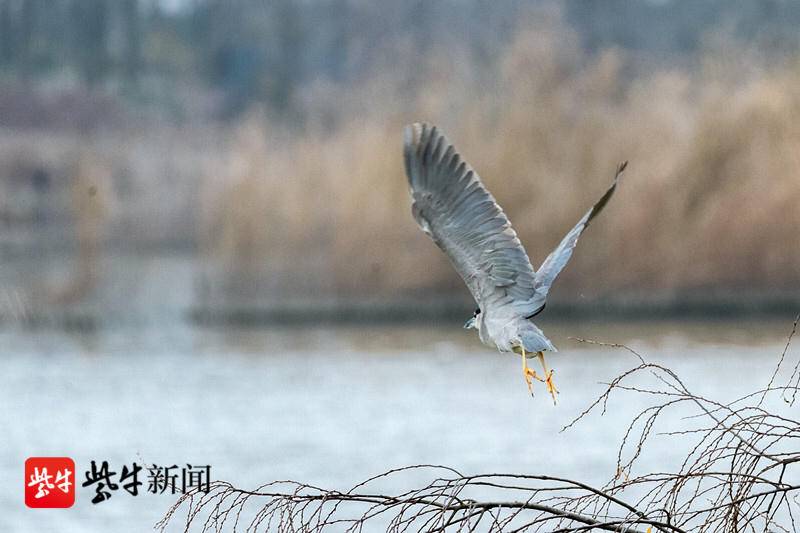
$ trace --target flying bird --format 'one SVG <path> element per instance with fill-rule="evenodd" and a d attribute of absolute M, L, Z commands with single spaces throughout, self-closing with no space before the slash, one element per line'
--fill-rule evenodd
<path fill-rule="evenodd" d="M 478 307 L 463 327 L 477 329 L 482 342 L 503 352 L 511 352 L 521 355 L 523 375 L 529 390 L 533 395 L 533 379 L 544 382 L 554 401 L 558 392 L 553 382 L 553 371 L 548 368 L 544 356 L 545 351 L 557 352 L 555 346 L 531 320 L 544 309 L 549 290 L 557 276 L 568 262 L 580 236 L 592 219 L 600 213 L 614 193 L 619 178 L 628 162 L 620 164 L 610 187 L 567 234 L 536 271 L 533 267 L 523 246 L 505 214 L 477 174 L 436 127 L 419 122 L 406 127 L 404 137 L 404 160 L 412 202 L 412 214 L 419 227 L 444 251 L 470 291 Z M 527 365 L 527 359 L 536 355 L 540 361 L 545 375 L 541 377 Z"/>

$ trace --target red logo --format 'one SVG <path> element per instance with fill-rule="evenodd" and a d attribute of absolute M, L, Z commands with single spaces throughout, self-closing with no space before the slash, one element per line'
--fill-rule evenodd
<path fill-rule="evenodd" d="M 67 508 L 73 506 L 75 499 L 75 465 L 73 459 L 66 457 L 29 457 L 25 463 L 25 504 L 31 508 Z"/>

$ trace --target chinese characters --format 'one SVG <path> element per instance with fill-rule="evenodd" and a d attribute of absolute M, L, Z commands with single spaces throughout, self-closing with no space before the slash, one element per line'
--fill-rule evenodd
<path fill-rule="evenodd" d="M 82 487 L 94 486 L 95 492 L 92 503 L 97 504 L 111 498 L 113 491 L 117 491 L 120 487 L 133 496 L 137 496 L 144 482 L 140 480 L 140 475 L 146 470 L 147 492 L 155 494 L 168 494 L 185 493 L 191 490 L 195 490 L 208 493 L 210 489 L 211 465 L 195 466 L 189 464 L 179 467 L 178 465 L 162 466 L 154 464 L 142 466 L 135 462 L 130 465 L 123 465 L 116 483 L 113 479 L 117 472 L 111 470 L 107 461 L 102 461 L 100 466 L 93 460 L 89 469 L 85 473 L 86 480 L 82 483 Z"/>

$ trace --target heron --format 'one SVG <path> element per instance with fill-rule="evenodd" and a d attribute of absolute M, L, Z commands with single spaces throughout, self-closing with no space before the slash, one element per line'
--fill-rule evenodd
<path fill-rule="evenodd" d="M 475 172 L 436 126 L 423 123 L 415 123 L 404 128 L 404 163 L 410 189 L 412 215 L 418 225 L 447 256 L 469 290 L 477 305 L 472 317 L 463 325 L 465 329 L 477 329 L 481 342 L 502 352 L 511 352 L 521 356 L 523 376 L 529 391 L 533 396 L 533 379 L 544 383 L 555 404 L 558 391 L 553 381 L 553 370 L 548 368 L 543 352 L 557 352 L 556 347 L 531 320 L 544 310 L 550 287 L 571 257 L 581 234 L 606 205 L 614 193 L 620 176 L 627 166 L 627 161 L 619 164 L 611 186 L 566 235 L 535 271 L 521 242 L 503 210 Z M 528 364 L 528 359 L 535 356 L 539 359 L 544 375 L 540 376 Z"/>

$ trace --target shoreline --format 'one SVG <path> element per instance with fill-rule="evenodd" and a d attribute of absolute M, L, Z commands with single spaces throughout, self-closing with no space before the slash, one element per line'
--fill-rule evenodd
<path fill-rule="evenodd" d="M 442 299 L 435 300 L 413 301 L 407 300 L 356 300 L 305 302 L 290 302 L 267 306 L 233 306 L 191 307 L 187 316 L 190 323 L 201 325 L 260 326 L 318 324 L 332 325 L 383 324 L 460 323 L 470 316 L 475 306 L 469 299 Z M 549 304 L 539 318 L 543 321 L 592 320 L 646 321 L 684 319 L 701 320 L 723 320 L 765 318 L 795 319 L 800 312 L 800 295 L 762 295 L 755 296 L 680 297 L 666 298 L 625 298 L 588 300 L 557 300 Z"/>

